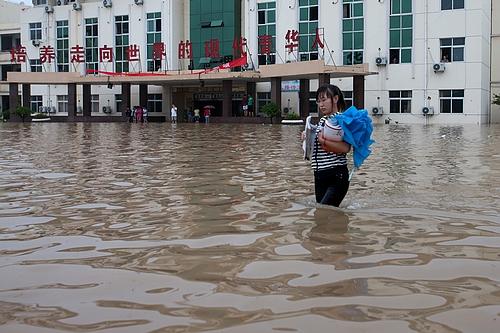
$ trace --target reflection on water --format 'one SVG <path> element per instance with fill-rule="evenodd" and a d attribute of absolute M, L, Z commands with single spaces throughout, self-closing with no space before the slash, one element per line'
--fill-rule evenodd
<path fill-rule="evenodd" d="M 162 124 L 3 124 L 0 128 L 0 240 L 0 332 L 283 332 L 369 332 L 497 332 L 500 319 L 500 211 L 500 127 L 387 125 L 376 128 L 374 153 L 356 174 L 341 210 L 314 205 L 312 175 L 302 156 L 298 140 L 300 128 L 276 125 Z"/>

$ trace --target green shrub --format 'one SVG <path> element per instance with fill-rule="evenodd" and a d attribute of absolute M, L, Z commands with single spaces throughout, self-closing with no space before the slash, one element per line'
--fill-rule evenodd
<path fill-rule="evenodd" d="M 288 113 L 286 117 L 284 118 L 287 120 L 297 120 L 301 119 L 299 115 L 295 113 Z"/>
<path fill-rule="evenodd" d="M 27 118 L 31 115 L 31 111 L 30 109 L 25 107 L 20 106 L 16 108 L 15 113 L 17 116 L 21 118 L 22 122 L 24 122 L 26 118 Z"/>
<path fill-rule="evenodd" d="M 45 119 L 50 117 L 46 114 L 42 113 L 36 113 L 32 115 L 32 119 Z"/>
<path fill-rule="evenodd" d="M 280 110 L 277 104 L 273 102 L 267 104 L 262 107 L 262 112 L 266 114 L 267 116 L 271 118 L 271 124 L 273 119 L 273 118 L 278 116 L 279 114 L 280 116 Z"/>
<path fill-rule="evenodd" d="M 6 121 L 10 119 L 10 110 L 0 110 L 0 121 Z"/>
<path fill-rule="evenodd" d="M 496 94 L 494 94 L 492 104 L 499 105 L 500 105 L 500 95 Z"/>

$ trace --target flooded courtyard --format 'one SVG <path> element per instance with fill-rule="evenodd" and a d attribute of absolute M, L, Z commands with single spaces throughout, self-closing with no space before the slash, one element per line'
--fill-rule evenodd
<path fill-rule="evenodd" d="M 305 332 L 466 332 L 497 333 L 500 321 L 500 126 L 456 126 L 382 125 L 375 127 L 373 153 L 354 177 L 341 209 L 317 206 L 314 202 L 312 171 L 303 157 L 299 138 L 302 127 L 274 125 L 80 123 L 0 124 L 0 333 L 51 332 L 221 332 L 226 333 Z"/>

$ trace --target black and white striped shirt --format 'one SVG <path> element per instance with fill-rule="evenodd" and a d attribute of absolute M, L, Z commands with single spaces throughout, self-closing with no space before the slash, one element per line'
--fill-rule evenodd
<path fill-rule="evenodd" d="M 347 158 L 345 153 L 336 154 L 328 152 L 323 150 L 318 140 L 318 136 L 320 132 L 323 128 L 328 117 L 329 116 L 325 116 L 320 119 L 316 131 L 316 135 L 314 143 L 314 147 L 311 158 L 311 166 L 314 171 L 324 170 L 334 168 L 332 167 L 347 165 Z M 339 131 L 341 129 L 340 125 L 335 125 L 334 128 L 338 127 Z"/>

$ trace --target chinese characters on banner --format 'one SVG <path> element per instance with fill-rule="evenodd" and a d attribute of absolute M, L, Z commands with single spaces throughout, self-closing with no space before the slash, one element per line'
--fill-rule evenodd
<path fill-rule="evenodd" d="M 222 61 L 220 53 L 220 40 L 214 38 L 203 42 L 205 57 Z M 268 56 L 275 52 L 273 45 L 273 35 L 258 35 L 258 54 Z M 285 49 L 288 54 L 298 51 L 299 47 L 299 31 L 290 28 L 285 35 Z M 193 58 L 193 46 L 191 41 L 187 40 L 181 40 L 178 45 L 178 60 L 189 59 L 191 62 Z M 246 57 L 248 52 L 247 39 L 243 37 L 236 37 L 233 42 L 233 54 L 235 58 Z M 56 56 L 54 47 L 49 45 L 45 46 L 41 46 L 39 52 L 39 59 L 42 64 L 55 62 Z M 26 63 L 28 58 L 26 47 L 21 45 L 10 50 L 11 58 L 11 62 L 20 63 Z M 85 51 L 84 46 L 77 45 L 70 47 L 70 63 L 85 63 Z M 113 47 L 106 45 L 99 48 L 99 63 L 112 63 L 114 59 Z M 166 47 L 164 42 L 154 42 L 152 52 L 152 59 L 156 61 L 161 61 L 166 58 Z M 126 49 L 126 60 L 129 62 L 141 62 L 140 47 L 136 44 L 131 44 Z M 324 29 L 320 28 L 316 28 L 316 32 L 314 40 L 311 46 L 312 50 L 324 49 L 325 45 L 324 36 Z"/>

